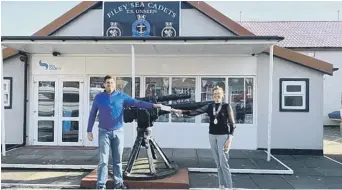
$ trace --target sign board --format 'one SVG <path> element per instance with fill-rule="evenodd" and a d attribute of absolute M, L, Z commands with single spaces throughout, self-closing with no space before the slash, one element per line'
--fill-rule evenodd
<path fill-rule="evenodd" d="M 179 36 L 180 5 L 181 1 L 174 1 L 170 2 L 162 1 L 157 1 L 125 2 L 116 2 L 104 1 L 103 4 L 103 35 L 116 37 L 117 36 L 133 36 L 140 37 L 153 36 L 172 37 Z"/>

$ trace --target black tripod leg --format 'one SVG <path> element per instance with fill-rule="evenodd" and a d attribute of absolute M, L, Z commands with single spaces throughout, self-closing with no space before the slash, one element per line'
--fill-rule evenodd
<path fill-rule="evenodd" d="M 152 155 L 152 157 L 155 161 L 157 158 L 157 156 L 156 152 L 155 147 L 151 140 L 150 139 L 150 144 Z"/>
<path fill-rule="evenodd" d="M 137 160 L 141 149 L 141 144 L 138 148 L 137 153 L 135 159 L 136 160 Z"/>
<path fill-rule="evenodd" d="M 154 162 L 152 156 L 151 148 L 152 148 L 149 142 L 149 139 L 145 139 L 145 143 L 147 154 L 149 165 L 150 171 L 153 176 L 156 173 L 154 165 Z"/>
<path fill-rule="evenodd" d="M 131 152 L 128 160 L 127 165 L 125 169 L 125 173 L 131 173 L 135 160 L 138 156 L 140 148 L 143 138 L 141 137 L 137 137 L 134 145 Z"/>
<path fill-rule="evenodd" d="M 151 143 L 153 147 L 154 146 L 155 148 L 161 156 L 166 166 L 171 169 L 172 168 L 170 160 L 168 159 L 166 155 L 159 146 L 154 139 L 151 139 Z"/>

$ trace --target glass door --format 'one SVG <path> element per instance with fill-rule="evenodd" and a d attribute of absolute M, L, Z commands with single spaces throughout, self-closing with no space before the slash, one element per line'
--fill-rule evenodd
<path fill-rule="evenodd" d="M 83 115 L 83 78 L 59 78 L 59 108 L 58 135 L 58 145 L 69 146 L 79 146 L 83 145 L 82 121 Z"/>
<path fill-rule="evenodd" d="M 56 103 L 58 98 L 56 93 L 58 84 L 57 78 L 51 77 L 34 77 L 34 92 L 33 96 L 34 97 L 33 114 L 34 138 L 33 140 L 35 145 L 57 145 L 57 132 L 58 112 L 57 114 L 58 106 Z"/>

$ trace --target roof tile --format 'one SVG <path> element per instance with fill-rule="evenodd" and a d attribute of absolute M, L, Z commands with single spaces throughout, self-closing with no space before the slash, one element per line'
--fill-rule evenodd
<path fill-rule="evenodd" d="M 286 38 L 277 45 L 290 48 L 308 47 L 312 48 L 316 47 L 342 47 L 342 21 L 258 21 L 246 22 L 244 21 L 239 23 L 247 29 L 257 35 L 276 35 L 281 36 Z"/>

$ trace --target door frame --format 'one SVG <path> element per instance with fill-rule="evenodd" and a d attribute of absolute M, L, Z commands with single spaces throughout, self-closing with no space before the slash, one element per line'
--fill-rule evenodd
<path fill-rule="evenodd" d="M 63 75 L 40 75 L 32 77 L 32 94 L 33 96 L 31 105 L 32 107 L 31 111 L 32 119 L 30 130 L 31 129 L 34 131 L 31 133 L 33 137 L 32 145 L 55 146 L 84 146 L 84 130 L 83 130 L 85 107 L 86 94 L 84 94 L 86 89 L 84 77 L 79 75 L 71 75 L 67 76 Z M 63 88 L 61 88 L 64 81 L 80 81 L 80 86 L 79 93 L 80 91 L 79 103 L 80 101 L 79 110 L 79 119 L 78 117 L 79 125 L 79 138 L 78 142 L 62 142 L 62 125 L 62 100 Z M 49 119 L 54 121 L 54 142 L 38 142 L 38 121 L 46 117 L 38 117 L 38 97 L 38 81 L 55 81 L 55 100 L 54 104 L 55 108 L 55 111 L 53 119 Z"/>
<path fill-rule="evenodd" d="M 57 141 L 57 145 L 60 146 L 82 146 L 84 145 L 83 134 L 83 129 L 84 109 L 84 77 L 70 76 L 62 76 L 58 77 L 58 91 L 57 89 L 59 101 L 58 102 L 58 107 L 59 107 L 57 119 L 58 119 L 57 136 L 58 134 Z M 62 110 L 63 112 L 63 86 L 62 86 L 64 81 L 79 82 L 79 109 L 79 115 L 77 119 L 76 119 L 72 117 L 63 117 Z M 78 121 L 79 128 L 78 129 L 78 141 L 76 142 L 64 142 L 62 141 L 63 131 L 62 122 L 66 120 L 69 121 Z"/>
<path fill-rule="evenodd" d="M 57 116 L 58 110 L 58 104 L 56 104 L 56 103 L 58 96 L 58 90 L 57 92 L 58 84 L 58 77 L 56 76 L 35 76 L 32 81 L 33 85 L 33 97 L 37 97 L 32 100 L 32 113 L 31 111 L 33 118 L 32 122 L 33 136 L 33 145 L 43 145 L 52 146 L 50 145 L 56 146 L 57 144 L 58 139 L 57 130 L 58 120 Z M 39 142 L 38 139 L 38 121 L 40 120 L 44 120 L 42 119 L 46 117 L 39 117 L 38 114 L 38 104 L 39 100 L 38 98 L 39 86 L 38 82 L 41 81 L 51 81 L 55 82 L 55 87 L 54 91 L 55 97 L 54 95 L 55 100 L 54 105 L 54 114 L 53 119 L 49 119 L 54 121 L 53 133 L 54 135 L 54 141 L 52 142 Z"/>

